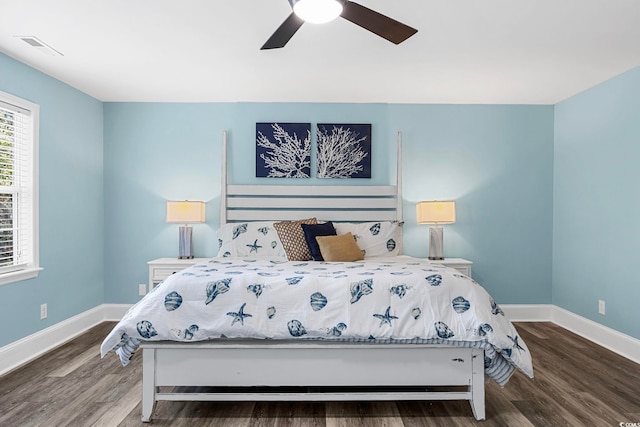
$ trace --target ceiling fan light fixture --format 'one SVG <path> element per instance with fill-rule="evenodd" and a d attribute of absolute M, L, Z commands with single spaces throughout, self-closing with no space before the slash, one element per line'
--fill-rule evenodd
<path fill-rule="evenodd" d="M 344 1 L 338 0 L 289 0 L 293 8 L 294 13 L 303 20 L 310 23 L 317 24 L 327 23 L 336 18 L 342 13 Z"/>

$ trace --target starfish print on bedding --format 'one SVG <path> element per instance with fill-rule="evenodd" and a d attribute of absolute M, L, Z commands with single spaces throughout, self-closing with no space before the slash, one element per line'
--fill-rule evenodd
<path fill-rule="evenodd" d="M 385 314 L 373 314 L 373 316 L 381 320 L 380 327 L 382 327 L 385 323 L 391 326 L 392 326 L 391 321 L 399 318 L 396 316 L 394 316 L 390 314 L 390 306 L 388 306 L 385 312 Z"/>
<path fill-rule="evenodd" d="M 250 252 L 249 253 L 255 252 L 257 253 L 259 248 L 263 248 L 261 247 L 263 246 L 257 245 L 257 239 L 256 239 L 253 244 L 247 244 L 246 246 L 250 248 Z"/>
<path fill-rule="evenodd" d="M 246 303 L 243 303 L 238 312 L 229 312 L 225 313 L 229 316 L 231 316 L 234 318 L 231 324 L 232 327 L 236 322 L 240 322 L 242 326 L 243 324 L 244 326 L 244 318 L 247 317 L 252 317 L 252 315 L 247 313 L 244 313 L 244 308 L 246 305 Z"/>
<path fill-rule="evenodd" d="M 519 344 L 518 340 L 518 336 L 512 337 L 508 335 L 506 336 L 513 342 L 514 346 L 514 348 L 518 349 L 520 351 L 524 351 L 524 348 Z"/>

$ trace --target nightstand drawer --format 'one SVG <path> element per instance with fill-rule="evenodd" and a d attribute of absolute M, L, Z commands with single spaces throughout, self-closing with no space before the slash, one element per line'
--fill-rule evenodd
<path fill-rule="evenodd" d="M 166 268 L 161 267 L 157 267 L 152 270 L 152 278 L 151 276 L 152 281 L 156 283 L 160 282 L 164 280 L 171 275 L 185 268 L 187 268 L 183 266 L 178 267 Z"/>
<path fill-rule="evenodd" d="M 461 273 L 467 276 L 471 277 L 471 267 L 467 266 L 463 266 L 449 265 L 451 267 L 457 270 Z"/>
<path fill-rule="evenodd" d="M 149 272 L 149 289 L 151 289 L 172 275 L 196 264 L 206 262 L 210 259 L 208 258 L 195 258 L 189 259 L 167 258 L 160 258 L 148 262 Z"/>
<path fill-rule="evenodd" d="M 446 258 L 443 260 L 430 260 L 431 263 L 436 264 L 444 265 L 455 269 L 461 273 L 471 278 L 472 276 L 472 268 L 473 262 L 465 259 L 459 258 Z"/>

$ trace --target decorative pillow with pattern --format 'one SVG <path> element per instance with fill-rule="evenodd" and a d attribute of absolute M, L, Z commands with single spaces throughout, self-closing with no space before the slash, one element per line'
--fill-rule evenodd
<path fill-rule="evenodd" d="M 378 222 L 354 223 L 333 223 L 338 235 L 344 234 L 351 232 L 360 248 L 363 252 L 365 258 L 384 257 L 391 257 L 400 255 L 402 239 L 402 228 L 403 222 L 397 221 L 382 221 Z"/>
<path fill-rule="evenodd" d="M 274 223 L 274 227 L 277 231 L 279 237 L 282 243 L 286 256 L 289 261 L 307 261 L 312 259 L 301 224 L 317 224 L 317 219 L 314 217 L 307 219 Z"/>
<path fill-rule="evenodd" d="M 286 259 L 286 255 L 281 241 L 280 240 L 273 221 L 257 221 L 255 222 L 229 223 L 224 225 L 218 229 L 217 234 L 219 246 L 218 257 L 243 257 L 266 258 L 277 258 Z"/>

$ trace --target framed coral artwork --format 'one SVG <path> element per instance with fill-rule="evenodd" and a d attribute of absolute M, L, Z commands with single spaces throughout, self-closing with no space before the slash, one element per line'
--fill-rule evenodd
<path fill-rule="evenodd" d="M 283 178 L 310 178 L 311 151 L 311 123 L 256 123 L 256 177 Z"/>
<path fill-rule="evenodd" d="M 371 178 L 371 124 L 317 124 L 317 178 Z"/>

